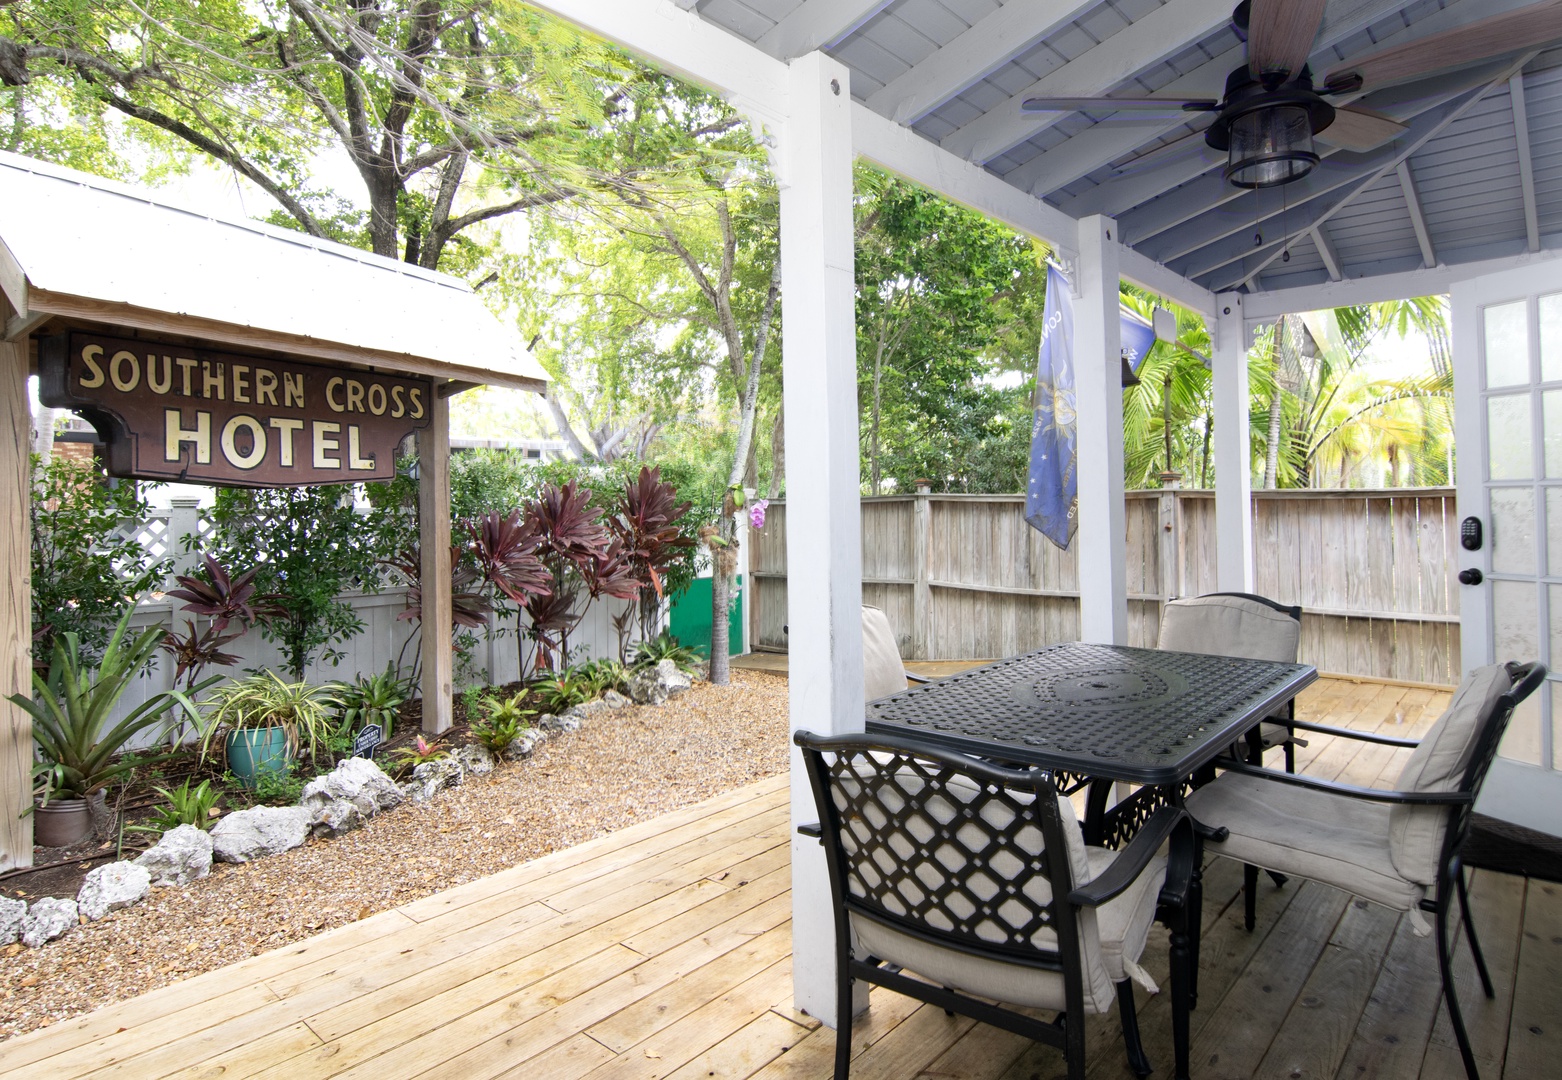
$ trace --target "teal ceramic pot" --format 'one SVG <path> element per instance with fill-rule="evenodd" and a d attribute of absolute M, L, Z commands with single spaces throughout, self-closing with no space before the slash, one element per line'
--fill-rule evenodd
<path fill-rule="evenodd" d="M 282 726 L 231 732 L 228 737 L 226 752 L 229 769 L 248 788 L 256 787 L 258 773 L 266 772 L 280 774 L 286 771 L 289 759 L 286 731 Z"/>

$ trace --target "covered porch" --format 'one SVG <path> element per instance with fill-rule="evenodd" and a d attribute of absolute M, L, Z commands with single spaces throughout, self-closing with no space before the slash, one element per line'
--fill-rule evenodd
<path fill-rule="evenodd" d="M 832 1074 L 834 1033 L 793 1008 L 789 837 L 786 778 L 774 777 L 652 821 L 5 1043 L 5 1068 L 34 1077 L 430 1077 L 665 1078 L 825 1078 Z M 1194 1016 L 1194 1073 L 1208 1077 L 1458 1077 L 1463 1067 L 1437 1000 L 1438 975 L 1430 950 L 1400 915 L 1316 885 L 1262 886 L 1257 929 L 1242 928 L 1240 869 L 1219 859 L 1208 874 L 1200 1006 Z M 1558 960 L 1562 889 L 1484 871 L 1475 876 L 1473 897 L 1498 995 L 1491 1003 L 1481 997 L 1466 953 L 1459 972 L 1483 1076 L 1544 1076 L 1562 1045 L 1551 988 Z M 1018 1080 L 1059 1073 L 1057 1052 L 885 991 L 878 991 L 855 1034 L 853 1077 Z M 1445 693 L 1378 682 L 1329 679 L 1303 693 L 1302 718 L 1395 735 L 1419 735 L 1446 703 Z M 1383 749 L 1319 739 L 1302 753 L 1309 771 L 1369 783 L 1391 767 Z M 1165 1069 L 1171 1054 L 1168 1002 L 1141 994 L 1141 1021 L 1151 1061 Z M 1124 1076 L 1117 1024 L 1108 1016 L 1091 1025 L 1091 1075 Z M 1163 941 L 1147 955 L 1148 970 L 1164 981 L 1168 962 Z"/>

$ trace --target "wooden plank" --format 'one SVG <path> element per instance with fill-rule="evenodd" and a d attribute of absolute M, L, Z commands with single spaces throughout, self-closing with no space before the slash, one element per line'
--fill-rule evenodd
<path fill-rule="evenodd" d="M 749 1080 L 825 1080 L 832 1076 L 837 1032 L 821 1025 L 803 1038 L 787 1052 L 754 1074 Z M 851 1037 L 853 1061 L 897 1028 L 909 1017 L 922 1008 L 916 1000 L 882 989 L 870 990 L 870 1005 L 867 1011 L 854 1018 Z"/>
<path fill-rule="evenodd" d="M 1377 977 L 1400 913 L 1355 898 L 1350 904 L 1255 1074 L 1255 1079 L 1285 1080 L 1333 1077 L 1348 1048 Z"/>
<path fill-rule="evenodd" d="M 28 360 L 25 343 L 0 342 L 0 871 L 33 865 L 32 816 L 27 814 L 32 802 L 31 770 L 35 754 L 29 713 L 9 700 L 12 694 L 31 696 L 30 482 L 29 471 L 31 416 L 27 387 Z"/>
<path fill-rule="evenodd" d="M 783 1055 L 808 1033 L 807 1029 L 774 1012 L 765 1012 L 731 1035 L 691 1060 L 670 1075 L 670 1080 L 705 1080 L 710 1077 L 747 1077 Z"/>
<path fill-rule="evenodd" d="M 419 538 L 421 558 L 422 618 L 420 641 L 422 668 L 420 692 L 423 701 L 422 726 L 424 733 L 439 734 L 453 726 L 453 668 L 449 477 L 449 399 L 437 396 L 429 403 L 430 424 L 417 432 L 419 521 Z"/>
<path fill-rule="evenodd" d="M 1351 1043 L 1335 1074 L 1341 1080 L 1355 1080 L 1360 1077 L 1410 1077 L 1418 1074 L 1433 1024 L 1442 1005 L 1435 947 L 1429 939 L 1418 936 L 1409 917 L 1400 918 L 1364 1011 L 1351 1037 Z"/>
<path fill-rule="evenodd" d="M 515 1066 L 498 1075 L 503 1080 L 576 1080 L 612 1058 L 611 1052 L 583 1034 L 568 1039 L 529 1061 Z"/>
<path fill-rule="evenodd" d="M 1536 1077 L 1551 1074 L 1562 1060 L 1562 1009 L 1557 992 L 1558 971 L 1562 971 L 1562 890 L 1553 884 L 1530 880 L 1524 907 L 1523 945 L 1515 982 L 1504 1077 Z"/>

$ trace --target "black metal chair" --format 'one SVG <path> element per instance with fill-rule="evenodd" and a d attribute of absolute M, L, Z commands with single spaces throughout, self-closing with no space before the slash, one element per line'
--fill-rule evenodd
<path fill-rule="evenodd" d="M 1302 607 L 1282 604 L 1260 595 L 1237 592 L 1220 592 L 1169 601 L 1163 606 L 1158 643 L 1160 649 L 1209 655 L 1224 655 L 1295 664 L 1298 656 Z M 1287 772 L 1295 772 L 1295 747 L 1308 745 L 1295 737 L 1295 703 L 1293 699 L 1257 729 L 1257 744 L 1249 742 L 1257 757 L 1274 746 L 1282 746 Z"/>
<path fill-rule="evenodd" d="M 836 1079 L 846 1080 L 850 1067 L 852 983 L 859 979 L 1062 1049 L 1073 1080 L 1085 1076 L 1085 1016 L 1118 1004 L 1130 1066 L 1141 1078 L 1152 1071 L 1139 1040 L 1131 982 L 1148 979 L 1137 963 L 1152 922 L 1158 916 L 1171 927 L 1173 1021 L 1177 1077 L 1188 1075 L 1188 1016 L 1191 987 L 1190 938 L 1198 933 L 1198 919 L 1187 903 L 1195 843 L 1190 819 L 1181 808 L 1162 807 L 1122 851 L 1086 847 L 1071 805 L 1045 771 L 1007 769 L 898 738 L 823 737 L 797 732 L 822 823 L 801 829 L 824 842 L 836 917 L 837 999 Z M 1060 1012 L 1054 1024 L 975 998 Z"/>
<path fill-rule="evenodd" d="M 1539 662 L 1481 667 L 1466 676 L 1448 709 L 1420 743 L 1302 722 L 1297 727 L 1333 736 L 1413 749 L 1393 791 L 1361 788 L 1264 768 L 1236 760 L 1224 761 L 1225 773 L 1187 796 L 1186 806 L 1205 830 L 1213 830 L 1211 851 L 1244 863 L 1321 882 L 1397 910 L 1411 912 L 1421 929 L 1420 911 L 1435 913 L 1438 957 L 1445 1001 L 1468 1076 L 1476 1080 L 1478 1073 L 1458 1002 L 1451 968 L 1450 907 L 1457 896 L 1468 941 L 1487 997 L 1494 993 L 1471 920 L 1461 854 L 1469 829 L 1474 804 L 1514 707 L 1544 681 L 1546 670 Z M 1251 891 L 1245 915 L 1249 930 L 1256 921 Z"/>

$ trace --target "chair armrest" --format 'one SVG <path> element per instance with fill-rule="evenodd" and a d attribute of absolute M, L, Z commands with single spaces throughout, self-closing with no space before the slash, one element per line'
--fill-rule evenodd
<path fill-rule="evenodd" d="M 1135 881 L 1180 823 L 1189 820 L 1186 811 L 1179 807 L 1163 806 L 1148 819 L 1105 871 L 1088 883 L 1074 889 L 1068 896 L 1069 903 L 1081 906 L 1098 906 L 1123 892 Z"/>
<path fill-rule="evenodd" d="M 1474 794 L 1467 792 L 1422 792 L 1373 789 L 1333 782 L 1301 774 L 1294 774 L 1256 767 L 1233 759 L 1222 759 L 1221 764 L 1225 771 L 1258 777 L 1266 780 L 1363 800 L 1396 804 L 1446 806 L 1474 803 Z"/>
<path fill-rule="evenodd" d="M 819 822 L 800 824 L 797 829 L 798 834 L 807 837 L 822 840 L 823 836 L 822 828 Z"/>
<path fill-rule="evenodd" d="M 905 671 L 904 674 L 906 679 L 910 682 L 921 684 L 925 684 L 934 681 L 929 677 L 923 676 L 915 674 L 909 671 Z"/>
<path fill-rule="evenodd" d="M 1419 741 L 1394 738 L 1370 733 L 1301 721 L 1292 720 L 1284 722 L 1288 728 L 1305 730 L 1333 736 L 1404 748 L 1413 748 L 1419 746 Z"/>

